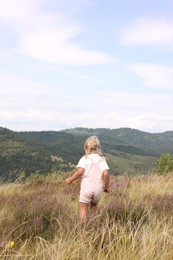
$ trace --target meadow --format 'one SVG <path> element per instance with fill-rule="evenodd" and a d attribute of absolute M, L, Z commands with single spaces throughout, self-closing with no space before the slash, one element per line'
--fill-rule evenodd
<path fill-rule="evenodd" d="M 173 172 L 164 176 L 151 175 L 145 176 L 137 176 L 129 178 L 125 176 L 111 176 L 110 190 L 109 194 L 104 193 L 101 201 L 99 205 L 99 213 L 95 216 L 90 215 L 86 221 L 80 221 L 78 215 L 78 199 L 80 183 L 78 181 L 69 186 L 64 182 L 64 178 L 70 174 L 68 172 L 62 176 L 55 173 L 47 176 L 35 175 L 21 183 L 5 183 L 0 185 L 0 259 L 21 260 L 30 260 L 34 259 L 39 260 L 108 260 L 157 260 L 169 260 L 173 259 Z"/>

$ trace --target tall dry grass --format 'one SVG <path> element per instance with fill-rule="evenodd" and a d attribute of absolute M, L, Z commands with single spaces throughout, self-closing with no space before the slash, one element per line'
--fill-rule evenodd
<path fill-rule="evenodd" d="M 111 185 L 109 194 L 103 194 L 102 199 L 99 205 L 99 212 L 97 216 L 90 216 L 86 221 L 80 222 L 78 216 L 78 205 L 79 183 L 77 182 L 68 187 L 63 180 L 63 176 L 58 176 L 58 178 L 45 177 L 41 177 L 31 179 L 22 184 L 4 184 L 0 185 L 0 259 L 12 259 L 16 260 L 21 259 L 56 260 L 83 259 L 88 260 L 95 259 L 104 260 L 108 259 L 127 260 L 168 260 L 173 259 L 173 175 L 171 174 L 164 177 L 160 176 L 145 176 L 133 177 L 129 179 L 125 177 L 115 177 L 111 176 Z"/>

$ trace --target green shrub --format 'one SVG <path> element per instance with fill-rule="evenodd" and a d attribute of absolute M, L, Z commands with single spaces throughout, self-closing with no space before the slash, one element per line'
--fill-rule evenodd
<path fill-rule="evenodd" d="M 154 169 L 154 172 L 158 174 L 159 175 L 163 175 L 165 174 L 173 171 L 173 155 L 169 153 L 166 152 L 164 153 L 160 156 L 159 160 L 157 160 L 156 165 Z"/>

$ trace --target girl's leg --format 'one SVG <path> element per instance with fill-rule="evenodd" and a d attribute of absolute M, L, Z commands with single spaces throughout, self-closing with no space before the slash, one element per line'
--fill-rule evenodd
<path fill-rule="evenodd" d="M 80 219 L 82 220 L 86 219 L 88 211 L 89 204 L 81 202 L 80 203 Z"/>
<path fill-rule="evenodd" d="M 93 215 L 96 215 L 97 213 L 97 203 L 91 202 L 90 205 L 91 210 Z"/>

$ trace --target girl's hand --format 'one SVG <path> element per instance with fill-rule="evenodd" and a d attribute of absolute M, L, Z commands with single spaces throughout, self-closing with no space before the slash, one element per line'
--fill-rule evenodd
<path fill-rule="evenodd" d="M 68 178 L 66 179 L 65 180 L 65 181 L 68 185 L 71 184 L 71 180 L 72 179 Z"/>

